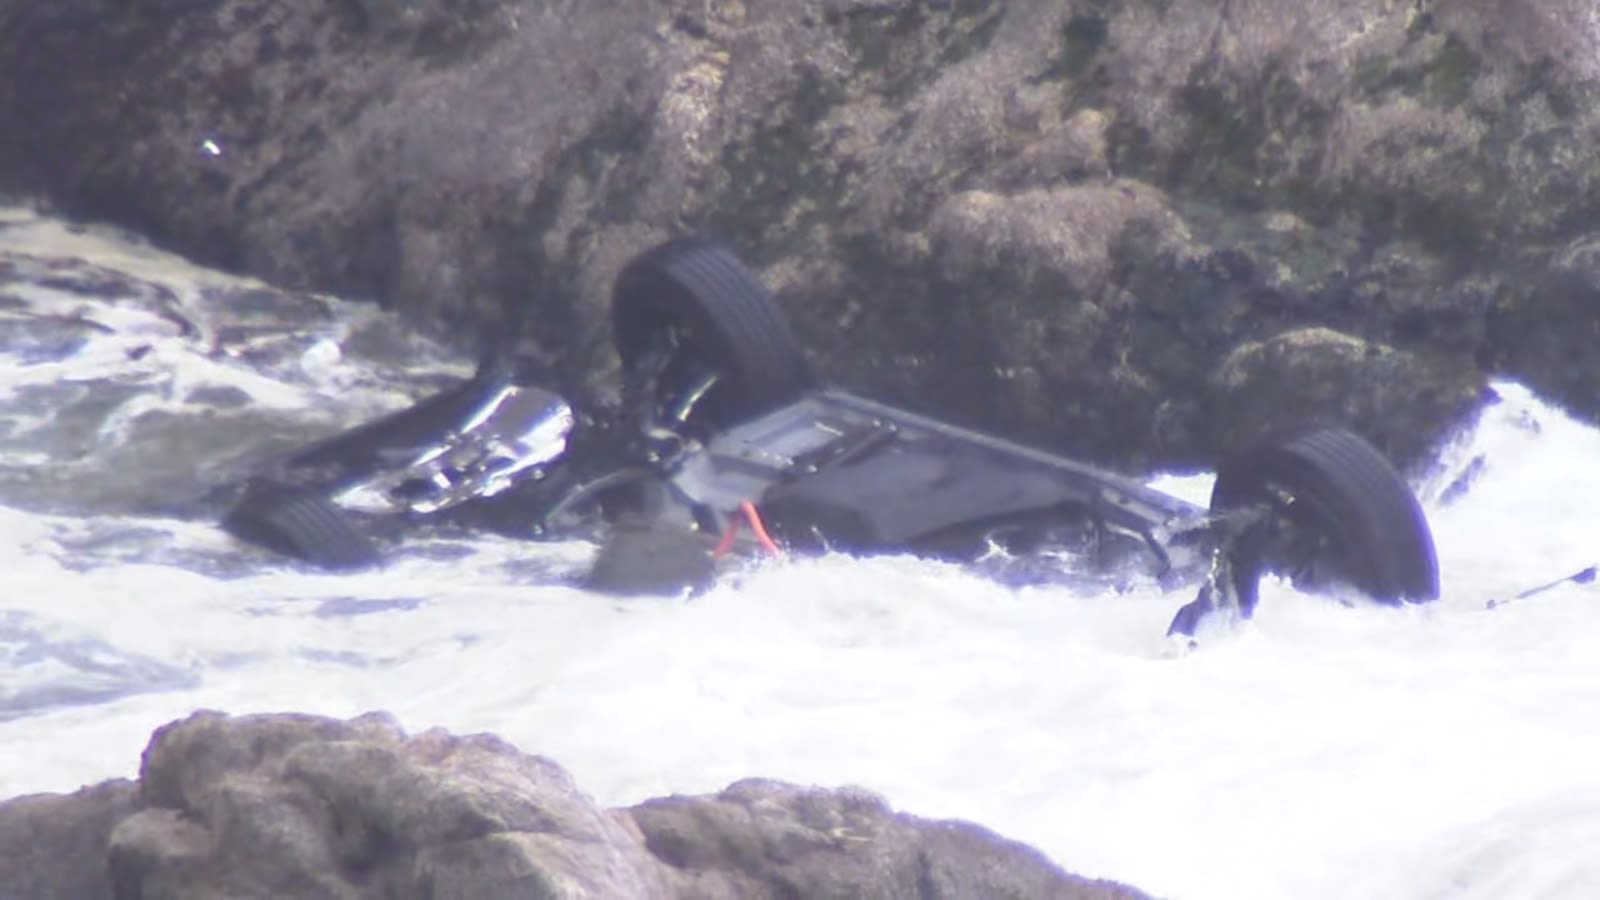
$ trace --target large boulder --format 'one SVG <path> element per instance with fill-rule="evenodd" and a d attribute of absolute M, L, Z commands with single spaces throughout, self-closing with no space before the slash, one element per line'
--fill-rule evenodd
<path fill-rule="evenodd" d="M 1240 446 L 1262 442 L 1284 431 L 1282 395 L 1299 397 L 1298 416 L 1306 422 L 1369 422 L 1371 439 L 1415 459 L 1430 449 L 1406 423 L 1414 421 L 1437 421 L 1484 399 L 1478 392 L 1462 393 L 1462 374 L 1439 360 L 1403 352 L 1376 341 L 1368 341 L 1324 327 L 1292 329 L 1262 341 L 1244 343 L 1231 352 L 1211 375 L 1207 400 L 1218 413 L 1205 418 L 1216 428 L 1229 430 L 1212 438 L 1216 444 Z"/>
<path fill-rule="evenodd" d="M 70 795 L 37 795 L 0 803 L 0 861 L 7 875 L 0 896 L 22 900 L 69 897 L 79 900 L 211 900 L 215 898 L 551 898 L 622 900 L 806 898 L 1059 898 L 1063 900 L 1137 900 L 1148 896 L 1128 886 L 1069 875 L 1038 852 L 966 822 L 925 820 L 892 811 L 880 797 L 855 789 L 826 790 L 755 779 L 737 782 L 716 795 L 663 797 L 626 809 L 602 809 L 579 790 L 564 769 L 548 759 L 526 755 L 491 735 L 453 736 L 436 729 L 408 737 L 388 716 L 373 714 L 346 721 L 292 714 L 234 717 L 203 711 L 158 729 L 145 752 L 137 785 L 117 780 Z"/>
<path fill-rule="evenodd" d="M 115 897 L 197 898 L 217 896 L 328 898 L 375 896 L 513 897 L 647 897 L 664 895 L 665 885 L 627 819 L 601 810 L 580 793 L 566 772 L 550 760 L 525 756 L 490 735 L 458 738 L 433 730 L 409 740 L 390 719 L 374 715 L 347 722 L 304 716 L 232 719 L 202 713 L 158 730 L 144 756 L 139 782 L 144 809 L 120 823 L 110 838 L 109 867 Z"/>
<path fill-rule="evenodd" d="M 1514 374 L 1584 413 L 1600 413 L 1600 356 L 1588 351 L 1600 321 L 1592 259 L 1600 173 L 1590 149 L 1600 117 L 1600 32 L 1588 0 L 1442 0 L 1432 3 L 1296 0 L 1177 4 L 1144 0 L 803 0 L 709 4 L 691 0 L 274 3 L 267 0 L 125 4 L 58 0 L 0 5 L 0 189 L 44 197 L 67 212 L 124 222 L 199 258 L 287 284 L 383 301 L 471 345 L 486 325 L 515 311 L 528 344 L 568 371 L 604 375 L 613 365 L 603 315 L 611 278 L 629 255 L 671 234 L 693 229 L 724 234 L 774 285 L 826 373 L 894 401 L 1134 466 L 1210 459 L 1244 428 L 1210 397 L 1215 369 L 1240 348 L 1303 328 L 1330 328 L 1388 350 L 1348 371 L 1373 397 L 1395 365 L 1449 374 L 1439 396 L 1470 398 L 1490 372 Z M 1349 423 L 1406 460 L 1448 428 L 1471 402 L 1393 403 L 1353 403 Z M 1266 382 L 1274 417 L 1293 417 L 1306 398 Z"/>
<path fill-rule="evenodd" d="M 118 778 L 68 794 L 37 794 L 10 799 L 0 804 L 0 889 L 0 896 L 9 900 L 89 900 L 108 896 L 106 863 L 111 831 L 138 808 L 138 784 Z"/>

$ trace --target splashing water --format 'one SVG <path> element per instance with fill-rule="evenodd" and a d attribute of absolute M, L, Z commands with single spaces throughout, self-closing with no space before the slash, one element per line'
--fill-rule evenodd
<path fill-rule="evenodd" d="M 1436 471 L 1419 485 L 1440 549 L 1445 598 L 1420 609 L 1349 608 L 1269 581 L 1254 621 L 1207 635 L 1198 653 L 1170 655 L 1163 630 L 1189 591 L 1006 588 L 956 567 L 902 557 L 805 559 L 739 572 L 693 602 L 612 602 L 563 584 L 593 553 L 586 543 L 536 545 L 489 537 L 417 539 L 383 569 L 348 576 L 312 573 L 238 545 L 192 511 L 205 487 L 259 457 L 401 405 L 471 367 L 374 310 L 203 271 L 121 234 L 78 228 L 14 208 L 0 210 L 0 798 L 134 774 L 151 729 L 202 706 L 235 713 L 293 710 L 343 716 L 387 708 L 410 729 L 488 730 L 564 764 L 601 803 L 623 805 L 668 792 L 711 792 L 744 775 L 873 788 L 917 815 L 969 818 L 1038 847 L 1068 868 L 1175 898 L 1570 898 L 1600 896 L 1600 647 L 1600 589 L 1570 582 L 1490 611 L 1485 605 L 1599 562 L 1600 433 L 1510 382 L 1472 427 L 1438 450 Z M 1163 475 L 1159 486 L 1203 502 L 1210 477 Z"/>

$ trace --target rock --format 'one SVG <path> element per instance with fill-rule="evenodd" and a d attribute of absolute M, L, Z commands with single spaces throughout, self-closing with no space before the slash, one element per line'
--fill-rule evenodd
<path fill-rule="evenodd" d="M 926 820 L 892 810 L 882 799 L 855 789 L 826 790 L 757 779 L 740 780 L 714 796 L 672 796 L 624 809 L 600 809 L 554 761 L 524 754 L 492 735 L 453 736 L 435 728 L 409 737 L 387 715 L 371 714 L 346 721 L 296 714 L 230 716 L 204 710 L 156 730 L 143 757 L 139 782 L 113 781 L 69 795 L 39 795 L 0 802 L 0 897 L 195 900 L 218 898 L 590 898 L 614 900 L 809 898 L 992 897 L 1131 900 L 1148 896 L 1128 886 L 1069 875 L 1036 851 L 967 822 Z"/>
<path fill-rule="evenodd" d="M 1038 852 L 969 823 L 928 821 L 892 812 L 881 798 L 861 791 L 810 789 L 759 778 L 737 782 L 713 797 L 673 797 L 648 801 L 629 810 L 652 853 L 670 867 L 678 896 L 709 898 L 805 897 L 862 900 L 1004 897 L 1130 900 L 1148 896 L 1125 885 L 1065 877 Z"/>
<path fill-rule="evenodd" d="M 581 583 L 584 588 L 606 594 L 619 596 L 678 595 L 697 593 L 711 585 L 717 573 L 712 551 L 715 539 L 674 521 L 661 519 L 623 519 L 611 528 Z"/>
<path fill-rule="evenodd" d="M 1578 413 L 1593 416 L 1596 398 L 1600 396 L 1600 373 L 1592 363 L 1600 342 L 1600 322 L 1596 322 L 1596 311 L 1600 309 L 1600 230 L 1590 230 L 1577 235 L 1557 249 L 1548 269 L 1526 276 L 1538 290 L 1496 290 L 1487 298 L 1489 331 L 1496 337 L 1493 349 L 1485 354 L 1485 364 L 1501 371 L 1539 373 L 1535 385 L 1547 398 Z"/>
<path fill-rule="evenodd" d="M 112 828 L 137 808 L 137 784 L 118 778 L 68 794 L 43 794 L 18 797 L 0 803 L 0 898 L 7 900 L 94 900 L 111 897 L 105 861 Z"/>
<path fill-rule="evenodd" d="M 1454 421 L 1464 417 L 1481 402 L 1480 392 L 1460 390 L 1464 380 L 1443 361 L 1324 328 L 1305 328 L 1284 332 L 1265 341 L 1243 344 L 1232 352 L 1210 377 L 1208 402 L 1219 433 L 1210 442 L 1221 448 L 1240 448 L 1263 441 L 1284 430 L 1280 399 L 1285 393 L 1300 398 L 1299 420 L 1366 431 L 1363 436 L 1400 458 L 1417 459 L 1428 449 L 1408 422 Z"/>
<path fill-rule="evenodd" d="M 483 0 L 457 5 L 356 0 L 300 6 L 250 0 L 122 6 L 87 0 L 0 8 L 0 189 L 42 196 L 68 212 L 120 221 L 201 258 L 293 286 L 380 300 L 466 345 L 514 309 L 525 315 L 525 343 L 563 372 L 605 378 L 615 372 L 604 312 L 612 276 L 631 254 L 683 230 L 720 232 L 771 281 L 825 374 L 883 398 L 1131 468 L 1208 461 L 1243 423 L 1216 423 L 1210 376 L 1232 352 L 1291 330 L 1325 327 L 1432 361 L 1444 393 L 1470 395 L 1491 373 L 1513 375 L 1591 415 L 1600 414 L 1600 356 L 1570 351 L 1600 328 L 1600 303 L 1562 254 L 1589 239 L 1600 178 L 1588 148 L 1600 121 L 1600 36 L 1581 0 L 1398 4 L 1380 0 L 1175 4 L 1114 0 L 991 2 L 593 3 Z M 1383 449 L 1411 455 L 1451 428 L 1449 403 L 1419 407 L 1388 393 L 1357 405 L 1364 432 L 1394 436 Z M 1288 388 L 1259 400 L 1287 420 L 1310 401 Z"/>
<path fill-rule="evenodd" d="M 525 756 L 493 736 L 452 737 L 436 729 L 408 739 L 390 719 L 373 715 L 346 722 L 303 716 L 229 718 L 203 712 L 157 730 L 143 758 L 140 797 L 146 807 L 117 826 L 108 857 L 117 897 L 295 896 L 309 899 L 367 896 L 516 897 L 662 897 L 665 885 L 628 819 L 600 809 L 578 791 L 566 772 L 550 760 Z"/>

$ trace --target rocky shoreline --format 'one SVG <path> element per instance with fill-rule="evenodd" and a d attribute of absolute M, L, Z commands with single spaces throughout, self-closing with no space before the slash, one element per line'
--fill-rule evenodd
<path fill-rule="evenodd" d="M 1416 463 L 1476 405 L 1487 376 L 1509 375 L 1589 416 L 1600 412 L 1598 233 L 1596 25 L 1580 0 L 1431 2 L 1263 0 L 1194 6 L 1142 1 L 816 0 L 780 4 L 350 1 L 298 6 L 255 0 L 115 6 L 89 0 L 0 9 L 0 190 L 136 229 L 206 263 L 391 306 L 468 346 L 511 314 L 522 317 L 524 340 L 570 374 L 605 376 L 611 360 L 604 313 L 611 277 L 627 256 L 669 235 L 695 229 L 726 235 L 778 290 L 824 373 L 884 398 L 1131 469 L 1203 464 L 1289 415 L 1353 425 L 1404 463 Z"/>
<path fill-rule="evenodd" d="M 436 729 L 409 736 L 388 716 L 374 713 L 346 721 L 299 714 L 268 714 L 234 717 L 204 710 L 155 730 L 136 780 L 112 780 L 69 794 L 32 795 L 0 802 L 0 898 L 25 900 L 193 900 L 294 897 L 303 900 L 410 897 L 628 900 L 806 898 L 1058 898 L 1062 900 L 1142 900 L 1150 896 L 1126 885 L 1069 874 L 1036 851 L 972 823 L 923 819 L 891 809 L 883 799 L 863 790 L 814 788 L 760 779 L 744 779 L 713 795 L 662 797 L 617 810 L 600 808 L 555 761 L 525 754 L 491 735 L 454 736 Z"/>
<path fill-rule="evenodd" d="M 1585 416 L 1600 417 L 1600 156 L 1600 27 L 1585 0 L 1163 2 L 1159 0 L 795 0 L 786 3 L 533 0 L 148 3 L 59 0 L 0 5 L 0 192 L 134 229 L 203 263 L 390 307 L 467 348 L 512 321 L 524 346 L 567 374 L 602 379 L 614 368 L 605 316 L 612 276 L 631 254 L 684 230 L 722 234 L 765 275 L 827 375 L 885 399 L 1132 470 L 1205 464 L 1292 416 L 1351 426 L 1412 467 L 1477 406 L 1490 376 L 1508 375 Z M 1030 850 L 971 825 L 915 819 L 865 795 L 750 780 L 710 797 L 660 799 L 621 811 L 596 808 L 557 766 L 488 737 L 408 736 L 379 716 L 344 723 L 293 715 L 231 719 L 204 712 L 155 734 L 139 779 L 0 803 L 0 892 L 17 897 L 401 896 L 718 897 L 1139 897 L 1136 889 L 1073 877 Z"/>

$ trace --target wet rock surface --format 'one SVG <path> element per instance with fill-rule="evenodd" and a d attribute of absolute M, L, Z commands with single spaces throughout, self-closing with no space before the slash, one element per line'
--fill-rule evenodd
<path fill-rule="evenodd" d="M 1490 373 L 1507 373 L 1587 414 L 1600 413 L 1600 305 L 1591 257 L 1600 175 L 1591 147 L 1600 115 L 1600 34 L 1581 0 L 1424 2 L 1275 0 L 1189 5 L 1142 0 L 728 3 L 481 0 L 461 5 L 360 0 L 297 6 L 254 0 L 119 6 L 91 0 L 0 7 L 0 189 L 45 198 L 67 212 L 123 222 L 211 263 L 396 306 L 466 345 L 515 310 L 527 343 L 568 372 L 606 374 L 613 363 L 604 315 L 611 278 L 630 254 L 687 229 L 723 234 L 777 289 L 824 373 L 880 397 L 1131 468 L 1211 460 L 1264 417 L 1292 419 L 1319 385 L 1244 382 L 1282 368 L 1237 365 L 1252 347 L 1294 347 L 1305 329 L 1329 329 L 1383 350 L 1342 359 L 1340 382 L 1361 398 L 1326 409 L 1407 462 L 1452 424 Z M 1422 377 L 1431 400 L 1416 402 L 1389 379 Z"/>
<path fill-rule="evenodd" d="M 893 811 L 877 796 L 859 790 L 810 788 L 764 780 L 740 780 L 716 795 L 662 797 L 630 808 L 602 809 L 581 792 L 561 766 L 487 735 L 453 736 L 436 729 L 410 736 L 381 713 L 344 721 L 294 714 L 237 717 L 202 711 L 156 730 L 144 755 L 138 782 L 113 781 L 69 795 L 35 795 L 0 803 L 0 860 L 9 876 L 0 894 L 8 898 L 178 898 L 259 897 L 336 898 L 393 897 L 662 899 L 667 898 L 947 898 L 998 897 L 1127 900 L 1149 896 L 1128 886 L 1070 875 L 1032 849 L 965 822 L 925 820 Z"/>

